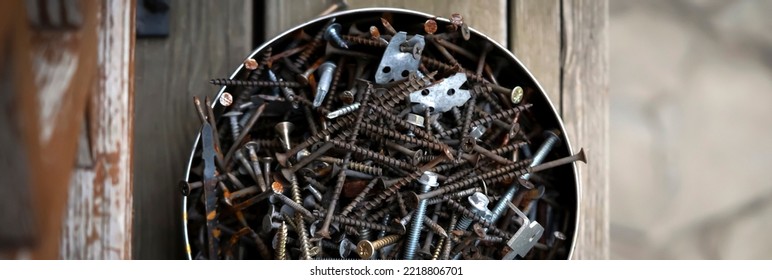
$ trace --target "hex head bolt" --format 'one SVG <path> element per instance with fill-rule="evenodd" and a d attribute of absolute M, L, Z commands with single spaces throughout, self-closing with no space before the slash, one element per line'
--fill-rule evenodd
<path fill-rule="evenodd" d="M 435 204 L 435 206 L 432 217 L 429 221 L 436 227 L 427 233 L 427 235 L 424 241 L 424 244 L 419 254 L 430 257 L 435 256 L 431 251 L 431 247 L 433 243 L 434 234 L 436 230 L 445 231 L 442 227 L 437 224 L 437 221 L 439 217 L 439 213 L 442 209 L 442 204 Z M 447 232 L 444 232 L 446 236 L 441 238 L 447 237 Z M 438 246 L 442 246 L 439 243 Z"/>
<path fill-rule="evenodd" d="M 547 137 L 543 144 L 540 146 L 528 167 L 533 167 L 542 163 L 554 146 L 560 143 L 560 139 L 556 132 L 551 131 L 546 132 Z M 492 210 L 491 223 L 495 223 L 507 207 L 507 202 L 511 201 L 518 188 L 517 184 L 512 184 L 505 194 L 501 197 Z M 520 176 L 520 179 L 527 180 L 531 177 L 529 172 Z"/>
<path fill-rule="evenodd" d="M 408 238 L 405 244 L 405 250 L 404 248 L 403 258 L 407 260 L 412 260 L 415 256 L 418 245 L 419 238 L 423 224 L 423 218 L 425 215 L 427 205 L 426 200 L 419 200 L 417 208 L 413 214 L 414 216 L 411 221 Z M 432 188 L 439 186 L 438 181 L 438 176 L 436 173 L 429 171 L 424 171 L 424 172 L 418 181 L 420 185 L 419 191 L 422 193 L 426 193 Z"/>
<path fill-rule="evenodd" d="M 327 29 L 325 30 L 324 37 L 325 40 L 334 42 L 338 47 L 348 49 L 348 45 L 346 43 L 342 38 L 340 33 L 342 28 L 340 24 L 338 23 L 334 23 L 330 25 L 329 25 Z"/>
<path fill-rule="evenodd" d="M 381 239 L 375 240 L 377 241 L 362 240 L 357 244 L 356 249 L 357 254 L 363 259 L 370 259 L 374 255 L 375 251 L 380 249 L 386 246 L 397 242 L 401 237 L 401 235 L 390 235 Z"/>
<path fill-rule="evenodd" d="M 487 212 L 491 212 L 488 208 L 489 200 L 487 196 L 479 192 L 477 192 L 467 198 L 470 205 L 469 210 L 473 213 L 480 216 L 485 216 Z M 472 218 L 464 216 L 458 222 L 455 228 L 457 230 L 467 230 L 472 223 L 473 222 Z"/>
<path fill-rule="evenodd" d="M 326 62 L 319 66 L 318 70 L 320 73 L 320 78 L 319 82 L 317 86 L 317 90 L 312 104 L 315 109 L 321 106 L 329 90 L 336 67 L 334 63 L 330 62 Z"/>

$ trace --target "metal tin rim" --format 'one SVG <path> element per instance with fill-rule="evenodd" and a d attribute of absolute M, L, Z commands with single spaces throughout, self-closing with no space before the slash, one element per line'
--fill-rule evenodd
<path fill-rule="evenodd" d="M 313 23 L 330 19 L 339 16 L 357 13 L 374 12 L 389 12 L 406 14 L 430 18 L 448 23 L 451 23 L 448 19 L 417 11 L 398 8 L 375 7 L 373 8 L 366 8 L 349 10 L 337 12 L 316 18 L 305 22 L 285 31 L 262 44 L 250 53 L 246 58 L 252 57 L 277 40 L 306 26 Z M 535 84 L 539 91 L 547 101 L 553 114 L 556 119 L 563 134 L 564 141 L 570 155 L 574 153 L 569 139 L 566 134 L 566 130 L 562 119 L 558 114 L 552 102 L 538 81 L 528 69 L 513 53 L 493 39 L 471 27 L 470 28 L 471 32 L 486 39 L 496 47 L 501 50 L 520 66 Z M 576 183 L 576 194 L 577 198 L 575 211 L 574 236 L 568 254 L 568 259 L 572 258 L 576 247 L 581 205 L 581 179 L 575 162 L 571 164 L 573 170 Z M 187 226 L 187 196 L 183 196 L 182 209 L 183 215 L 183 230 L 186 253 L 188 260 L 192 260 L 192 255 Z M 184 180 L 188 180 L 192 162 L 200 137 L 200 131 L 195 138 L 184 177 Z M 229 77 L 231 79 L 235 78 L 244 66 L 241 63 Z M 216 95 L 214 99 L 216 101 L 225 90 L 224 85 Z M 212 107 L 216 106 L 217 102 L 213 102 Z"/>

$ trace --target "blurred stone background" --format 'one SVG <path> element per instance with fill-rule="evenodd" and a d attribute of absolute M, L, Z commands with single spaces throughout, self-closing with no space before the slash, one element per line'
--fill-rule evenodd
<path fill-rule="evenodd" d="M 772 149 L 772 22 L 772 1 L 745 0 L 735 1 L 660 0 L 652 1 L 610 0 L 611 86 L 610 90 L 611 196 L 611 258 L 624 259 L 772 259 Z"/>

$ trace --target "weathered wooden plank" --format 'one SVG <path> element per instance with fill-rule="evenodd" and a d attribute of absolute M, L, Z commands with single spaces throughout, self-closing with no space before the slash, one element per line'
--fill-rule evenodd
<path fill-rule="evenodd" d="M 225 1 L 185 1 L 179 0 L 170 2 L 170 33 L 169 38 L 138 39 L 136 50 L 135 162 L 135 179 L 134 206 L 135 212 L 134 235 L 134 259 L 178 259 L 183 257 L 181 210 L 181 196 L 175 185 L 184 174 L 191 148 L 200 124 L 195 114 L 192 101 L 192 96 L 212 96 L 219 88 L 209 85 L 209 78 L 229 76 L 250 52 L 252 37 L 252 1 L 231 0 Z"/>
<path fill-rule="evenodd" d="M 453 13 L 461 13 L 468 25 L 484 33 L 505 46 L 507 45 L 506 8 L 506 0 L 498 0 L 468 1 L 458 0 L 442 1 L 420 0 L 353 0 L 347 2 L 350 9 L 377 7 L 388 7 L 409 9 L 436 15 L 447 19 Z M 296 0 L 292 1 L 268 0 L 265 5 L 268 12 L 265 18 L 266 38 L 270 38 L 292 27 L 312 19 L 336 2 L 328 0 L 318 1 L 308 1 Z"/>
<path fill-rule="evenodd" d="M 267 0 L 265 2 L 264 30 L 266 39 L 272 38 L 288 29 L 311 19 L 323 12 L 323 11 L 338 1 L 330 0 Z"/>
<path fill-rule="evenodd" d="M 93 80 L 89 95 L 88 114 L 86 119 L 93 166 L 76 166 L 71 179 L 66 212 L 64 216 L 60 253 L 60 257 L 66 259 L 129 259 L 131 255 L 132 205 L 132 173 L 133 99 L 134 95 L 133 77 L 134 17 L 135 1 L 109 0 L 103 1 L 98 15 L 97 42 L 97 78 Z"/>
<path fill-rule="evenodd" d="M 584 148 L 588 158 L 588 164 L 578 164 L 582 187 L 579 231 L 574 259 L 607 259 L 609 255 L 609 114 L 608 92 L 609 88 L 608 2 L 604 0 L 585 1 L 581 0 L 564 0 L 562 5 L 564 38 L 563 45 L 564 60 L 563 64 L 562 97 L 562 109 L 564 122 L 571 142 L 575 149 Z"/>
<path fill-rule="evenodd" d="M 561 51 L 561 33 L 560 0 L 514 0 L 510 3 L 510 19 L 511 25 L 509 29 L 511 50 L 533 75 L 545 91 L 557 110 L 561 109 L 560 82 L 561 63 L 560 59 Z"/>
<path fill-rule="evenodd" d="M 506 47 L 508 45 L 507 36 L 507 4 L 505 0 L 492 0 L 470 1 L 459 0 L 443 1 L 421 0 L 357 0 L 348 2 L 351 9 L 371 7 L 391 7 L 408 9 L 427 13 L 446 18 L 449 18 L 452 13 L 460 13 L 464 18 L 464 22 Z"/>

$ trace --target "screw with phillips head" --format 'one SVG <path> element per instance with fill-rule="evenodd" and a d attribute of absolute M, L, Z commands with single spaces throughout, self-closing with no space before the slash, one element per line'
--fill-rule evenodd
<path fill-rule="evenodd" d="M 380 249 L 386 246 L 397 242 L 401 237 L 401 235 L 390 235 L 380 239 L 372 242 L 368 240 L 361 240 L 357 245 L 356 251 L 360 258 L 365 259 L 370 259 L 374 255 L 375 251 Z"/>
<path fill-rule="evenodd" d="M 352 252 L 357 250 L 357 245 L 352 242 L 348 239 L 347 238 L 343 238 L 340 242 L 339 244 L 338 251 L 341 258 L 347 258 L 351 253 Z"/>

